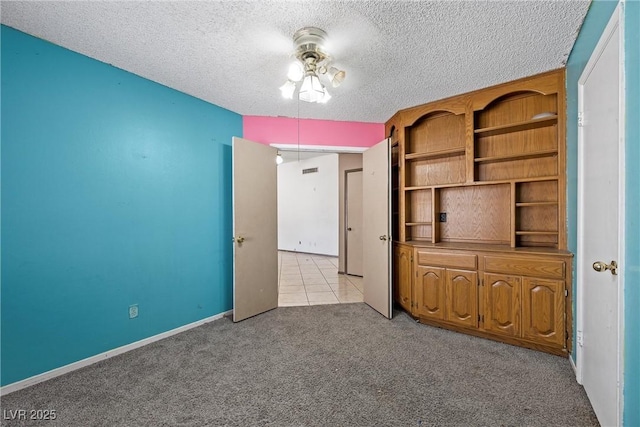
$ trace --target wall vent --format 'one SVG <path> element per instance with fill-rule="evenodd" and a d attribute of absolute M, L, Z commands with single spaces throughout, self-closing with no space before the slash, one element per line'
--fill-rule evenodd
<path fill-rule="evenodd" d="M 314 167 L 316 168 L 310 168 L 304 169 L 302 170 L 302 174 L 317 173 L 318 171 L 318 167 Z"/>

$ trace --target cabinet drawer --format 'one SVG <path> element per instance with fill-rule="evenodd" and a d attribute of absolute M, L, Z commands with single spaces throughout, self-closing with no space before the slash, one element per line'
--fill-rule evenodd
<path fill-rule="evenodd" d="M 564 279 L 565 275 L 565 262 L 560 260 L 545 260 L 526 258 L 519 258 L 492 256 L 484 256 L 484 270 L 488 272 L 504 273 L 508 274 L 530 276 L 542 278 L 551 278 Z"/>
<path fill-rule="evenodd" d="M 418 265 L 451 267 L 475 270 L 477 267 L 477 255 L 473 254 L 459 253 L 449 253 L 433 252 L 418 250 L 417 255 Z"/>

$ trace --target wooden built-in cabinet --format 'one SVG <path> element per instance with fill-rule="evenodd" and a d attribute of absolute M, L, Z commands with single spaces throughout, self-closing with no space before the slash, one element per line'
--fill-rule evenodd
<path fill-rule="evenodd" d="M 571 254 L 566 250 L 565 201 L 565 113 L 564 70 L 558 70 L 399 111 L 385 125 L 393 150 L 392 172 L 393 225 L 395 245 L 395 299 L 402 308 L 421 321 L 564 355 L 570 347 L 570 290 Z"/>
<path fill-rule="evenodd" d="M 412 248 L 404 245 L 396 245 L 394 251 L 394 294 L 396 302 L 406 311 L 411 311 L 412 298 L 411 294 L 412 292 L 413 256 L 413 252 Z"/>
<path fill-rule="evenodd" d="M 569 294 L 571 279 L 571 254 L 556 252 L 550 253 L 536 249 L 514 249 L 488 246 L 483 244 L 459 244 L 423 245 L 396 243 L 394 247 L 395 270 L 395 300 L 403 309 L 424 323 L 438 326 L 557 354 L 565 354 L 570 346 L 569 322 L 571 309 Z"/>

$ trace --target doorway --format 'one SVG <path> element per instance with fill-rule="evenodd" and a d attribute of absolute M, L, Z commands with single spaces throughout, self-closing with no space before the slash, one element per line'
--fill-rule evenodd
<path fill-rule="evenodd" d="M 291 152 L 278 147 L 283 161 L 278 167 L 279 264 L 279 306 L 290 306 L 363 302 L 362 277 L 344 276 L 343 260 L 346 252 L 344 246 L 345 214 L 345 169 L 354 169 L 353 159 L 363 156 L 358 153 L 333 152 L 329 150 L 314 151 L 306 150 L 298 152 L 296 146 Z"/>
<path fill-rule="evenodd" d="M 622 412 L 623 348 L 624 265 L 617 265 L 624 257 L 624 88 L 620 54 L 622 46 L 621 33 L 620 5 L 619 4 L 599 41 L 578 83 L 579 122 L 578 157 L 578 225 L 577 278 L 578 295 L 577 306 L 577 381 L 583 385 L 601 425 L 620 425 Z"/>
<path fill-rule="evenodd" d="M 362 204 L 363 200 L 363 173 L 361 168 L 345 171 L 345 224 L 346 228 L 345 233 L 345 274 L 363 277 L 363 239 L 362 228 L 363 208 Z"/>

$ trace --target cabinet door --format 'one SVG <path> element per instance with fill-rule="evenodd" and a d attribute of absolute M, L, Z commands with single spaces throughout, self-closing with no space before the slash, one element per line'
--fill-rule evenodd
<path fill-rule="evenodd" d="M 564 308 L 564 281 L 523 278 L 522 283 L 522 290 L 523 294 L 522 305 L 523 338 L 529 339 L 543 343 L 564 346 L 565 335 Z"/>
<path fill-rule="evenodd" d="M 443 320 L 445 308 L 445 269 L 443 268 L 418 266 L 416 282 L 414 287 L 415 291 L 415 305 L 413 314 L 429 318 Z"/>
<path fill-rule="evenodd" d="M 456 270 L 447 269 L 446 274 L 446 320 L 464 326 L 477 327 L 478 323 L 478 300 L 477 273 L 472 271 Z"/>
<path fill-rule="evenodd" d="M 409 312 L 411 311 L 412 272 L 412 248 L 398 246 L 395 250 L 395 269 L 396 267 L 395 277 L 396 281 L 395 286 L 395 298 L 398 304 L 405 310 Z"/>
<path fill-rule="evenodd" d="M 519 277 L 495 274 L 484 274 L 485 298 L 484 329 L 488 331 L 505 335 L 519 337 L 521 332 L 521 312 L 520 308 L 521 300 L 521 278 Z"/>

